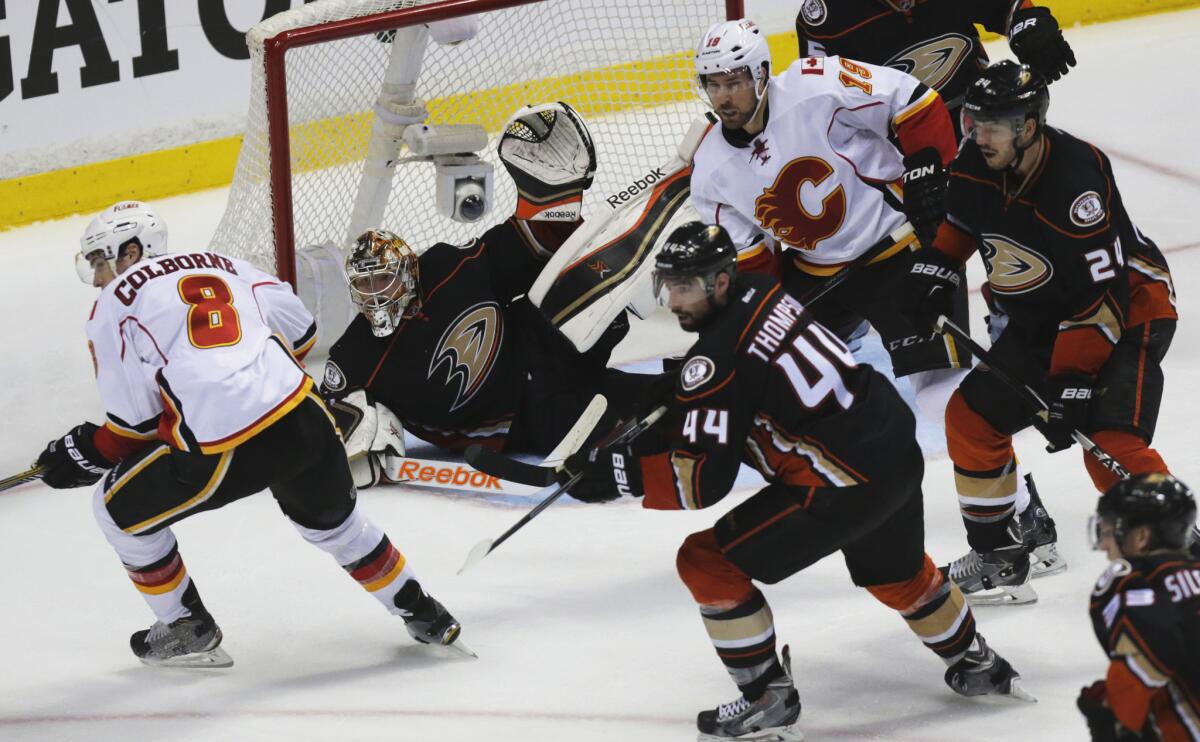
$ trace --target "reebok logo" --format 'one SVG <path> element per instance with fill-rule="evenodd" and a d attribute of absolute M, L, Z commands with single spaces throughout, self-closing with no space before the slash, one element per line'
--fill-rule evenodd
<path fill-rule="evenodd" d="M 504 488 L 496 477 L 460 465 L 456 466 L 434 466 L 426 465 L 422 466 L 419 462 L 409 460 L 403 462 L 399 469 L 399 480 L 411 480 L 473 487 L 499 491 L 504 491 Z"/>
<path fill-rule="evenodd" d="M 623 204 L 628 202 L 657 182 L 665 178 L 665 174 L 661 167 L 650 171 L 643 177 L 635 179 L 628 187 L 606 198 L 606 202 L 615 210 Z"/>

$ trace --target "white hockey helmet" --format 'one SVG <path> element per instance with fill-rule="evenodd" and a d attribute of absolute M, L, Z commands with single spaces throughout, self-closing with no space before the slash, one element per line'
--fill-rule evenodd
<path fill-rule="evenodd" d="M 109 262 L 115 274 L 115 263 L 121 245 L 136 240 L 141 247 L 143 259 L 167 253 L 167 227 L 148 204 L 133 200 L 119 202 L 107 208 L 91 221 L 80 241 L 81 248 L 76 257 L 77 272 L 83 282 L 91 284 L 94 278 L 93 259 L 98 256 Z"/>
<path fill-rule="evenodd" d="M 748 68 L 754 82 L 756 91 L 761 94 L 769 74 L 770 56 L 767 40 L 761 29 L 754 21 L 746 19 L 719 22 L 708 29 L 700 41 L 695 54 L 695 65 L 698 83 L 703 90 L 706 75 L 733 72 L 742 68 Z"/>

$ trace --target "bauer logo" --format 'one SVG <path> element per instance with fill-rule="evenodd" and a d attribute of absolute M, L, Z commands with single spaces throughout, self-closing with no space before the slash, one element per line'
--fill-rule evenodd
<path fill-rule="evenodd" d="M 328 360 L 325 365 L 322 384 L 325 390 L 332 392 L 342 391 L 346 385 L 345 377 L 338 366 L 332 360 Z"/>
<path fill-rule="evenodd" d="M 1106 215 L 1099 194 L 1094 191 L 1087 191 L 1076 198 L 1070 209 L 1070 219 L 1078 227 L 1090 227 L 1101 221 Z"/>
<path fill-rule="evenodd" d="M 697 356 L 688 360 L 681 370 L 681 384 L 684 391 L 691 391 L 699 387 L 711 379 L 715 372 L 715 365 L 710 359 L 704 356 Z"/>

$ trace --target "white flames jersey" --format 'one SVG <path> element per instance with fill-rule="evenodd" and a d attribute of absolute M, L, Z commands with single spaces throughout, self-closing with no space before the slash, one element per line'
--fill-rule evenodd
<path fill-rule="evenodd" d="M 286 284 L 243 261 L 208 252 L 168 254 L 136 263 L 103 289 L 86 326 L 109 430 L 124 438 L 161 439 L 182 450 L 215 453 L 235 447 L 283 416 L 301 401 L 313 384 L 297 362 L 316 340 L 313 317 Z"/>
<path fill-rule="evenodd" d="M 911 100 L 922 84 L 916 79 L 898 70 L 845 60 L 837 56 L 801 58 L 768 83 L 768 123 L 746 148 L 730 145 L 716 125 L 709 130 L 695 154 L 691 201 L 705 223 L 722 225 L 729 232 L 743 259 L 765 247 L 797 250 L 804 261 L 827 266 L 851 260 L 905 222 L 901 200 L 902 153 L 887 139 L 893 129 L 938 100 L 931 89 Z"/>

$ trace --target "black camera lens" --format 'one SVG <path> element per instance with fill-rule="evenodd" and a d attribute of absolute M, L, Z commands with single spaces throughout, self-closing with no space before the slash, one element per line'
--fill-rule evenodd
<path fill-rule="evenodd" d="M 486 205 L 482 194 L 471 194 L 461 199 L 459 205 L 459 212 L 460 218 L 466 221 L 475 221 L 482 218 L 486 210 Z"/>

